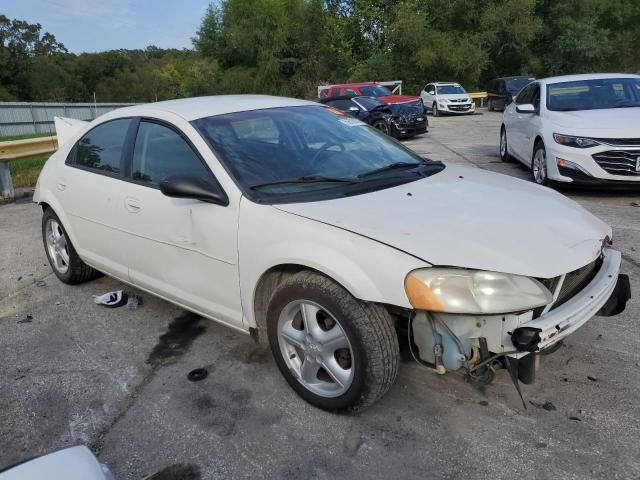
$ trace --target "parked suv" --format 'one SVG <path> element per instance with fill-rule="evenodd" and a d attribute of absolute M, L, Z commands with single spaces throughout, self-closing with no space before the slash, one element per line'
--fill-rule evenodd
<path fill-rule="evenodd" d="M 422 100 L 426 108 L 431 110 L 434 116 L 444 113 L 459 114 L 471 114 L 475 113 L 475 105 L 464 88 L 459 83 L 445 82 L 434 82 L 426 85 L 421 94 Z"/>
<path fill-rule="evenodd" d="M 499 110 L 503 111 L 513 100 L 516 95 L 528 84 L 535 80 L 535 77 L 523 76 L 512 76 L 508 77 L 496 78 L 490 82 L 487 88 L 488 100 L 488 108 L 490 111 Z"/>

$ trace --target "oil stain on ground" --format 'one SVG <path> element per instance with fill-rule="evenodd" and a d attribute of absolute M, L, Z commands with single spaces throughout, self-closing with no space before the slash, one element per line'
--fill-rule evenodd
<path fill-rule="evenodd" d="M 178 463 L 169 466 L 154 474 L 145 478 L 145 480 L 199 480 L 201 477 L 199 466 L 192 464 Z"/>
<path fill-rule="evenodd" d="M 159 337 L 159 341 L 150 353 L 146 363 L 157 366 L 171 363 L 184 354 L 199 335 L 203 334 L 206 330 L 205 320 L 201 317 L 190 312 L 187 312 L 177 317 L 169 323 L 167 331 Z"/>

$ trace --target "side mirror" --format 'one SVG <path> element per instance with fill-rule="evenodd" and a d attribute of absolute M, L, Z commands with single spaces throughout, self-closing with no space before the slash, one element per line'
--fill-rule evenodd
<path fill-rule="evenodd" d="M 435 95 L 436 91 L 435 93 L 435 90 L 432 90 L 428 91 L 428 94 L 433 95 Z"/>
<path fill-rule="evenodd" d="M 176 198 L 185 198 L 196 199 L 205 202 L 225 206 L 229 205 L 228 197 L 217 182 L 213 181 L 208 181 L 193 175 L 172 175 L 167 177 L 160 182 L 160 190 L 166 196 Z"/>
<path fill-rule="evenodd" d="M 349 112 L 354 113 L 359 113 L 361 110 L 356 106 L 350 106 L 348 110 Z"/>
<path fill-rule="evenodd" d="M 533 104 L 522 104 L 516 106 L 516 111 L 520 113 L 536 113 L 536 110 Z"/>

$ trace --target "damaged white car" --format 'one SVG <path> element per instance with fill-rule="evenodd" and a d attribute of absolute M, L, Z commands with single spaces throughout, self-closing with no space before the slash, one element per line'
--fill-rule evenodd
<path fill-rule="evenodd" d="M 43 207 L 42 231 L 45 249 L 55 274 L 67 284 L 83 282 L 102 272 L 268 343 L 280 370 L 294 390 L 312 404 L 335 412 L 364 408 L 380 398 L 392 385 L 399 369 L 399 337 L 408 342 L 417 359 L 439 373 L 462 370 L 473 382 L 489 384 L 496 368 L 506 365 L 513 377 L 529 383 L 534 378 L 536 352 L 548 350 L 599 312 L 610 315 L 622 311 L 629 296 L 628 278 L 619 275 L 621 255 L 611 247 L 612 229 L 582 208 L 554 191 L 506 176 L 426 160 L 359 121 L 328 107 L 307 101 L 263 96 L 230 96 L 178 100 L 125 108 L 104 115 L 89 124 L 59 118 L 60 149 L 47 161 L 33 199 Z"/>

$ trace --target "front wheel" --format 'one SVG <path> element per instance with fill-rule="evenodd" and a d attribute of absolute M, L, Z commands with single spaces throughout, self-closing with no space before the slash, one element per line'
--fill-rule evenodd
<path fill-rule="evenodd" d="M 543 143 L 538 143 L 535 148 L 531 165 L 531 169 L 532 177 L 534 182 L 540 185 L 547 185 L 548 183 L 547 166 L 546 151 Z"/>
<path fill-rule="evenodd" d="M 267 314 L 267 326 L 270 346 L 279 369 L 291 387 L 306 401 L 322 409 L 341 412 L 362 410 L 381 398 L 394 382 L 398 372 L 399 352 L 397 337 L 391 317 L 383 307 L 359 301 L 340 286 L 325 276 L 313 272 L 305 271 L 291 276 L 278 286 L 271 299 Z"/>
<path fill-rule="evenodd" d="M 373 127 L 378 130 L 382 133 L 386 135 L 391 135 L 391 133 L 389 125 L 385 120 L 381 119 L 373 123 Z"/>
<path fill-rule="evenodd" d="M 438 117 L 439 116 L 439 112 L 438 108 L 437 103 L 434 102 L 432 108 L 432 112 L 434 117 Z"/>

